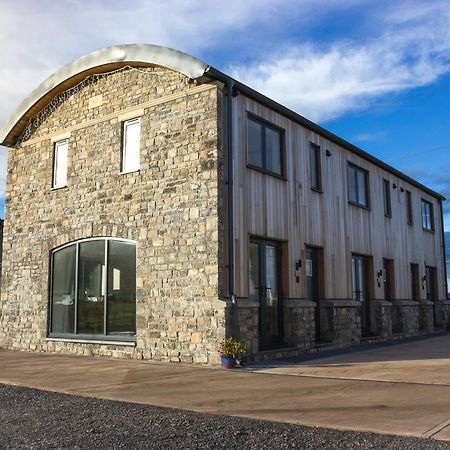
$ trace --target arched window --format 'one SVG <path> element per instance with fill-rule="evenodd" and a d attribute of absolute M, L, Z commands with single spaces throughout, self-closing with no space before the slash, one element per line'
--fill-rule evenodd
<path fill-rule="evenodd" d="M 136 243 L 127 240 L 108 238 L 93 238 L 72 243 L 54 250 L 51 255 L 50 305 L 49 337 L 92 338 L 118 340 L 133 340 L 136 333 Z"/>

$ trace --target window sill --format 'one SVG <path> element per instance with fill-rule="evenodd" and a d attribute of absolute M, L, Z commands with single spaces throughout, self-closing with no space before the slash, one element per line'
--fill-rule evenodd
<path fill-rule="evenodd" d="M 368 206 L 357 203 L 350 200 L 348 200 L 348 203 L 353 206 L 369 211 L 370 211 L 370 207 Z"/>
<path fill-rule="evenodd" d="M 136 343 L 135 339 L 129 341 L 125 340 L 103 339 L 95 339 L 89 338 L 85 339 L 79 338 L 74 338 L 54 337 L 50 336 L 46 338 L 46 341 L 62 342 L 71 343 L 89 344 L 106 345 L 114 345 L 135 347 Z"/>
<path fill-rule="evenodd" d="M 62 189 L 66 189 L 69 187 L 66 185 L 62 185 L 64 186 L 53 186 L 49 189 L 52 191 L 60 190 Z"/>
<path fill-rule="evenodd" d="M 427 231 L 426 232 L 434 234 L 435 232 L 435 230 L 434 229 L 430 229 L 422 227 L 423 231 Z"/>
<path fill-rule="evenodd" d="M 135 173 L 139 173 L 140 171 L 140 169 L 134 169 L 136 170 L 124 171 L 119 171 L 119 175 L 123 175 Z"/>
<path fill-rule="evenodd" d="M 388 214 L 385 213 L 385 218 L 392 219 L 392 215 Z"/>
<path fill-rule="evenodd" d="M 287 178 L 284 176 L 280 174 L 275 173 L 260 167 L 251 165 L 252 164 L 247 164 L 247 168 L 273 177 L 285 181 L 287 181 Z"/>
<path fill-rule="evenodd" d="M 321 189 L 316 188 L 312 187 L 311 186 L 311 191 L 321 194 L 323 194 L 323 190 Z"/>

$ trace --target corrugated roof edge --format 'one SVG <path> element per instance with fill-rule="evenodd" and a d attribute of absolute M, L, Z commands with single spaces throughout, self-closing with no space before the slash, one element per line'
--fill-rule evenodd
<path fill-rule="evenodd" d="M 286 107 L 220 71 L 209 65 L 205 72 L 205 76 L 225 82 L 229 79 L 233 81 L 235 89 L 241 92 L 245 95 L 257 101 L 284 116 L 300 124 L 350 151 L 360 157 L 365 159 L 386 170 L 394 175 L 426 192 L 441 201 L 446 201 L 445 197 L 422 184 L 395 168 L 336 135 Z"/>

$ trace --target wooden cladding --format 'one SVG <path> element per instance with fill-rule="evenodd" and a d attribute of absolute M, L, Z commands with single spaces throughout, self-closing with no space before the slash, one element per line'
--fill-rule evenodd
<path fill-rule="evenodd" d="M 360 157 L 306 128 L 240 94 L 234 98 L 233 115 L 234 141 L 233 162 L 235 281 L 236 296 L 248 299 L 249 281 L 248 268 L 250 236 L 283 242 L 283 291 L 286 298 L 307 299 L 307 291 L 305 270 L 306 246 L 323 249 L 323 274 L 321 299 L 352 299 L 352 254 L 370 256 L 369 280 L 376 280 L 376 273 L 383 268 L 383 258 L 394 260 L 393 277 L 395 281 L 391 297 L 398 299 L 411 299 L 410 263 L 419 263 L 419 280 L 425 275 L 425 264 L 436 267 L 436 274 L 439 298 L 445 298 L 443 258 L 441 243 L 441 230 L 437 225 L 434 233 L 423 232 L 419 215 L 421 198 L 437 206 L 437 200 L 416 186 L 405 182 L 383 168 Z M 283 178 L 248 167 L 247 156 L 248 120 L 254 117 L 282 132 L 282 150 Z M 314 146 L 320 148 L 320 178 L 322 195 L 312 189 L 311 173 L 315 164 L 311 159 Z M 389 181 L 392 218 L 385 219 L 384 180 Z M 385 299 L 384 283 L 373 285 L 373 299 Z M 414 226 L 408 226 L 409 215 L 414 219 Z M 407 205 L 409 195 L 412 204 L 409 214 Z M 300 259 L 304 264 L 297 270 L 296 265 Z M 425 299 L 425 291 L 420 289 L 419 295 Z M 351 202 L 350 190 L 356 203 Z M 300 280 L 296 283 L 296 271 Z"/>

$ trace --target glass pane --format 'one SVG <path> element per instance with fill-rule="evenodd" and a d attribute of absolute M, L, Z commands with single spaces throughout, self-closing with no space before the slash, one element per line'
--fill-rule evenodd
<path fill-rule="evenodd" d="M 358 300 L 358 292 L 357 294 L 358 288 L 357 276 L 356 265 L 357 261 L 356 258 L 352 258 L 352 296 L 353 300 Z"/>
<path fill-rule="evenodd" d="M 54 168 L 54 187 L 58 187 L 65 186 L 67 182 L 67 164 L 68 144 L 68 140 L 59 142 L 55 143 Z"/>
<path fill-rule="evenodd" d="M 356 173 L 355 168 L 354 168 L 350 166 L 348 168 L 348 182 L 349 200 L 356 203 L 358 202 L 358 195 L 356 181 Z"/>
<path fill-rule="evenodd" d="M 267 315 L 267 332 L 268 336 L 278 336 L 278 288 L 277 269 L 278 265 L 277 258 L 277 247 L 270 245 L 266 245 L 266 293 Z"/>
<path fill-rule="evenodd" d="M 136 251 L 135 244 L 131 243 L 116 241 L 109 241 L 108 262 L 108 293 L 107 316 L 107 334 L 112 335 L 135 335 L 136 331 Z"/>
<path fill-rule="evenodd" d="M 359 300 L 364 301 L 366 296 L 365 275 L 365 262 L 362 258 L 358 258 L 357 260 L 358 272 L 358 276 L 359 290 L 358 294 L 359 296 Z"/>
<path fill-rule="evenodd" d="M 259 260 L 259 245 L 255 243 L 250 243 L 249 254 L 249 298 L 259 300 L 259 289 L 260 285 L 259 274 L 259 269 L 260 265 Z"/>
<path fill-rule="evenodd" d="M 52 275 L 51 316 L 51 333 L 57 333 L 70 334 L 74 333 L 75 290 L 75 272 L 76 246 L 73 245 L 54 252 L 52 263 L 53 271 Z"/>
<path fill-rule="evenodd" d="M 140 119 L 136 119 L 132 121 L 125 122 L 124 129 L 123 159 L 122 166 L 122 171 L 127 172 L 138 170 L 140 166 Z"/>
<path fill-rule="evenodd" d="M 358 203 L 362 205 L 367 206 L 366 191 L 366 174 L 365 172 L 361 170 L 356 171 L 357 175 L 357 179 L 358 199 Z"/>
<path fill-rule="evenodd" d="M 266 169 L 277 174 L 281 174 L 281 164 L 280 131 L 269 128 L 266 128 Z"/>
<path fill-rule="evenodd" d="M 104 309 L 105 287 L 105 240 L 94 240 L 81 243 L 79 245 L 78 300 L 78 333 L 83 334 L 104 334 Z"/>
<path fill-rule="evenodd" d="M 248 163 L 258 167 L 263 168 L 263 160 L 262 137 L 262 125 L 252 119 L 248 119 Z"/>
<path fill-rule="evenodd" d="M 311 187 L 315 189 L 319 189 L 318 173 L 317 156 L 316 148 L 311 146 L 310 151 L 310 161 L 311 183 Z"/>

